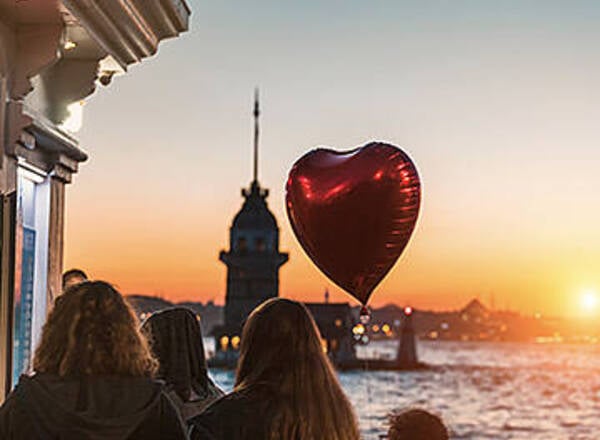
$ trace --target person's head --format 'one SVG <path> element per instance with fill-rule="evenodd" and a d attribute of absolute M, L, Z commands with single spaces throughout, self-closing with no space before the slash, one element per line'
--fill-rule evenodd
<path fill-rule="evenodd" d="M 393 413 L 388 416 L 389 423 L 388 440 L 448 440 L 449 436 L 448 431 L 441 419 L 437 416 L 421 409 L 411 409 Z"/>
<path fill-rule="evenodd" d="M 158 377 L 171 386 L 183 401 L 188 401 L 192 390 L 201 397 L 207 395 L 208 385 L 207 365 L 205 360 L 203 343 L 200 325 L 195 316 L 190 310 L 183 308 L 172 308 L 154 314 L 143 323 L 142 330 L 148 337 L 153 352 L 159 363 L 159 372 Z"/>
<path fill-rule="evenodd" d="M 62 283 L 63 291 L 67 289 L 72 286 L 88 280 L 87 274 L 83 270 L 79 269 L 71 269 L 63 273 L 62 278 Z"/>
<path fill-rule="evenodd" d="M 55 374 L 62 377 L 71 376 L 110 376 L 151 377 L 156 373 L 157 364 L 148 347 L 147 341 L 139 330 L 139 323 L 131 308 L 118 291 L 108 283 L 100 281 L 87 281 L 70 287 L 61 295 L 50 313 L 42 331 L 41 341 L 34 356 L 33 366 L 34 372 Z"/>
<path fill-rule="evenodd" d="M 273 439 L 306 439 L 353 440 L 359 438 L 356 418 L 349 402 L 342 390 L 327 356 L 323 351 L 318 329 L 312 317 L 304 305 L 287 299 L 276 298 L 264 302 L 252 312 L 243 328 L 236 380 L 236 391 L 250 390 L 256 387 L 267 386 L 275 396 L 268 400 L 264 415 Z"/>

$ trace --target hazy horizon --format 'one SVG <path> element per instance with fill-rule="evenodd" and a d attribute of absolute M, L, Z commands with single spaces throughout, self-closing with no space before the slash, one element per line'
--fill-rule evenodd
<path fill-rule="evenodd" d="M 92 96 L 85 105 L 81 144 L 90 157 L 67 188 L 65 267 L 81 267 L 95 277 L 112 281 L 125 293 L 159 295 L 176 300 L 224 301 L 226 269 L 218 260 L 219 250 L 228 248 L 228 229 L 242 202 L 240 190 L 251 181 L 252 97 L 255 85 L 261 88 L 261 146 L 259 181 L 272 192 L 268 200 L 281 228 L 281 250 L 290 253 L 290 261 L 280 271 L 280 295 L 305 300 L 321 300 L 327 287 L 334 301 L 353 301 L 317 270 L 297 244 L 284 212 L 283 193 L 287 173 L 295 160 L 318 144 L 346 150 L 376 139 L 396 144 L 411 154 L 423 180 L 423 203 L 416 231 L 398 263 L 372 296 L 373 307 L 393 303 L 428 309 L 457 309 L 475 296 L 487 303 L 493 294 L 497 307 L 554 315 L 581 315 L 581 292 L 600 290 L 600 124 L 600 59 L 598 55 L 600 3 L 590 1 L 558 2 L 424 1 L 274 2 L 237 5 L 188 0 L 192 10 L 191 31 L 161 45 L 158 55 L 134 67 Z"/>

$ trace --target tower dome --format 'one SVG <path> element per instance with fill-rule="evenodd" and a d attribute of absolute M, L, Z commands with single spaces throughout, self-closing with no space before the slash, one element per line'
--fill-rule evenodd
<path fill-rule="evenodd" d="M 261 188 L 257 181 L 253 181 L 251 185 L 250 189 L 243 189 L 242 194 L 245 200 L 240 210 L 233 219 L 232 228 L 239 229 L 278 229 L 277 222 L 273 214 L 269 209 L 266 200 L 269 190 Z"/>
<path fill-rule="evenodd" d="M 266 199 L 268 195 L 268 190 L 261 188 L 259 182 L 253 181 L 249 189 L 243 189 L 242 194 L 245 199 L 241 209 L 234 217 L 230 231 L 230 252 L 235 254 L 258 253 L 262 253 L 268 251 L 278 251 L 279 241 L 279 229 L 275 217 L 268 207 Z"/>

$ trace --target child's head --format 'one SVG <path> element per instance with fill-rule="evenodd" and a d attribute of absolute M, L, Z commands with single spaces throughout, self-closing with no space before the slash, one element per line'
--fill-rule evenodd
<path fill-rule="evenodd" d="M 439 417 L 421 409 L 411 409 L 399 412 L 394 412 L 388 416 L 389 424 L 388 439 L 393 440 L 449 440 L 449 435 L 447 429 Z"/>

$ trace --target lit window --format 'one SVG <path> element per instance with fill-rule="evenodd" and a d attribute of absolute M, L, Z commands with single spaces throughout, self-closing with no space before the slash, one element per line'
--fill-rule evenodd
<path fill-rule="evenodd" d="M 229 344 L 229 337 L 227 336 L 223 336 L 220 338 L 220 342 L 221 350 L 223 351 L 227 351 Z"/>

